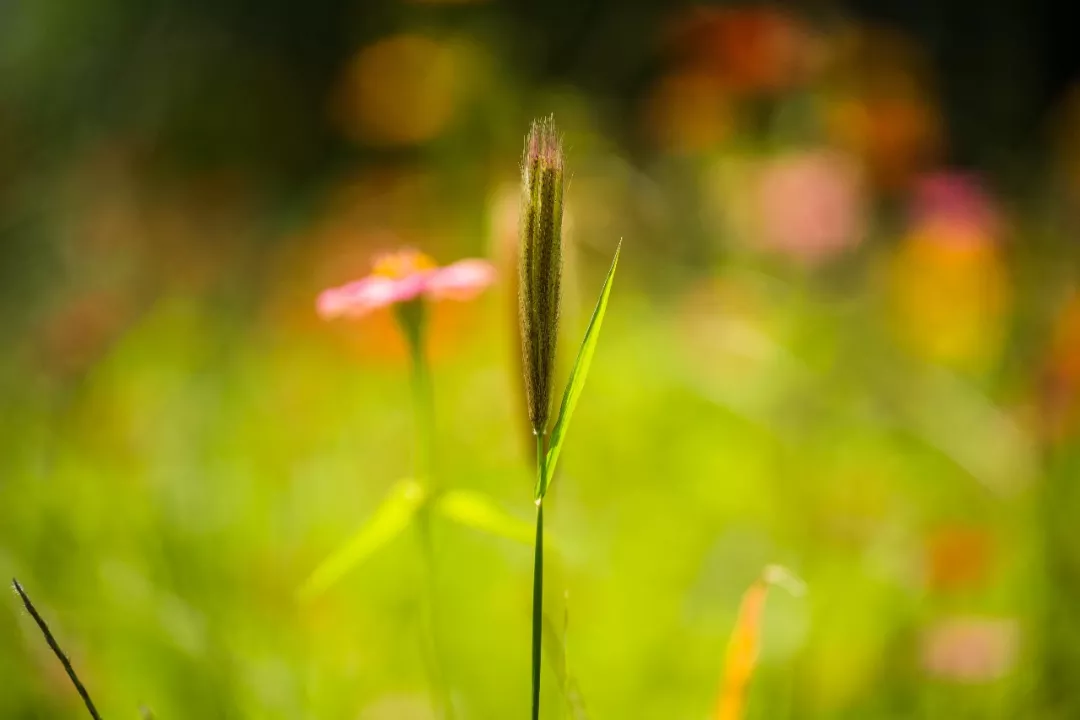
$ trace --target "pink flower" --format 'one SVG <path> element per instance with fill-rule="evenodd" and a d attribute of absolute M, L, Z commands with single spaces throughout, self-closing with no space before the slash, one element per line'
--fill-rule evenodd
<path fill-rule="evenodd" d="M 943 679 L 969 683 L 987 682 L 995 680 L 1009 673 L 1016 664 L 1020 640 L 1019 626 L 1015 620 L 1006 618 L 958 617 L 939 621 L 926 632 L 923 641 L 923 667 L 932 675 Z"/>
<path fill-rule="evenodd" d="M 767 161 L 762 168 L 757 193 L 757 208 L 761 224 L 761 240 L 764 248 L 787 255 L 808 265 L 815 265 L 859 243 L 864 231 L 864 198 L 858 169 L 852 160 L 839 152 L 827 150 L 810 150 L 787 154 Z"/>
<path fill-rule="evenodd" d="M 922 177 L 915 188 L 911 211 L 913 225 L 925 228 L 933 228 L 938 236 L 955 244 L 976 244 L 992 239 L 999 233 L 1001 222 L 1000 214 L 992 198 L 975 175 L 953 172 L 939 172 Z"/>
<path fill-rule="evenodd" d="M 317 301 L 318 313 L 324 318 L 345 317 L 360 317 L 376 309 L 423 296 L 433 299 L 469 300 L 494 281 L 494 268 L 490 263 L 477 259 L 462 260 L 441 268 L 427 255 L 416 250 L 406 249 L 377 257 L 370 275 L 342 286 L 328 289 L 320 294 Z"/>

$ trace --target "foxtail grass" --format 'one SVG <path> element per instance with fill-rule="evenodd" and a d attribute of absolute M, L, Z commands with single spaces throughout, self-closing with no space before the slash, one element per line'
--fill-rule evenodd
<path fill-rule="evenodd" d="M 534 491 L 536 514 L 534 546 L 531 639 L 531 719 L 539 720 L 540 711 L 543 619 L 544 540 L 544 502 L 572 413 L 583 388 L 606 308 L 619 253 L 617 249 L 564 392 L 558 416 L 549 436 L 548 431 L 553 391 L 552 381 L 560 313 L 562 270 L 562 224 L 565 183 L 565 161 L 562 139 L 550 117 L 534 122 L 526 139 L 522 161 L 522 194 L 519 260 L 519 333 L 521 340 L 524 380 L 529 419 L 535 436 L 537 476 Z"/>

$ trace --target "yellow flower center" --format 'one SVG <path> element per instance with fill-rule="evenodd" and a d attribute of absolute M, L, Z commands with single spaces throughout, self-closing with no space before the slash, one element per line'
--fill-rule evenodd
<path fill-rule="evenodd" d="M 377 258 L 374 263 L 372 274 L 393 279 L 400 279 L 417 273 L 435 269 L 437 265 L 431 257 L 424 253 L 416 250 L 408 249 L 385 254 Z"/>

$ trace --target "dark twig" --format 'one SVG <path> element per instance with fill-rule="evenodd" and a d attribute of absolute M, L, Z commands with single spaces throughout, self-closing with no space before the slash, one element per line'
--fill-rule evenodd
<path fill-rule="evenodd" d="M 59 646 L 46 623 L 36 609 L 17 579 L 13 579 L 13 587 L 20 597 L 27 610 L 35 621 L 53 652 L 61 662 L 65 670 L 85 704 L 91 716 L 95 720 L 101 719 L 86 689 L 79 679 L 66 655 Z"/>

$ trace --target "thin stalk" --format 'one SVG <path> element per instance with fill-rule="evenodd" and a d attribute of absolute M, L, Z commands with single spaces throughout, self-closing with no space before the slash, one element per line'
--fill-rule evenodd
<path fill-rule="evenodd" d="M 455 716 L 452 700 L 442 667 L 437 637 L 436 590 L 435 554 L 432 540 L 431 503 L 427 501 L 419 509 L 417 515 L 417 528 L 421 545 L 421 554 L 423 562 L 423 578 L 424 586 L 421 611 L 422 615 L 421 619 L 424 655 L 431 685 L 436 713 L 447 720 L 453 720 Z"/>
<path fill-rule="evenodd" d="M 415 419 L 415 460 L 417 479 L 426 483 L 429 490 L 435 490 L 431 486 L 434 480 L 432 471 L 434 462 L 434 407 L 432 386 L 421 327 L 409 340 L 412 370 L 412 385 Z"/>
<path fill-rule="evenodd" d="M 436 605 L 436 565 L 432 533 L 431 512 L 432 502 L 437 493 L 433 469 L 434 463 L 434 408 L 431 378 L 423 340 L 425 319 L 421 300 L 399 306 L 399 318 L 410 352 L 415 434 L 415 474 L 418 481 L 425 485 L 426 497 L 416 516 L 423 567 L 422 572 L 424 585 L 421 603 L 421 625 L 423 653 L 431 686 L 436 713 L 446 720 L 453 720 L 454 716 L 452 701 L 442 668 L 438 649 Z"/>
<path fill-rule="evenodd" d="M 543 596 L 543 497 L 538 491 L 535 503 L 537 508 L 536 523 L 536 532 L 534 544 L 534 560 L 532 614 L 532 692 L 531 696 L 532 720 L 538 720 L 540 712 L 540 691 L 542 643 Z M 545 435 L 537 432 L 536 437 L 537 467 L 538 477 L 537 489 L 541 487 L 546 465 L 544 443 Z"/>
<path fill-rule="evenodd" d="M 91 716 L 95 720 L 101 719 L 86 689 L 75 672 L 69 660 L 58 644 L 45 621 L 38 612 L 17 579 L 13 579 L 13 585 L 30 615 L 35 621 L 53 652 L 61 662 L 67 674 L 81 697 Z"/>

